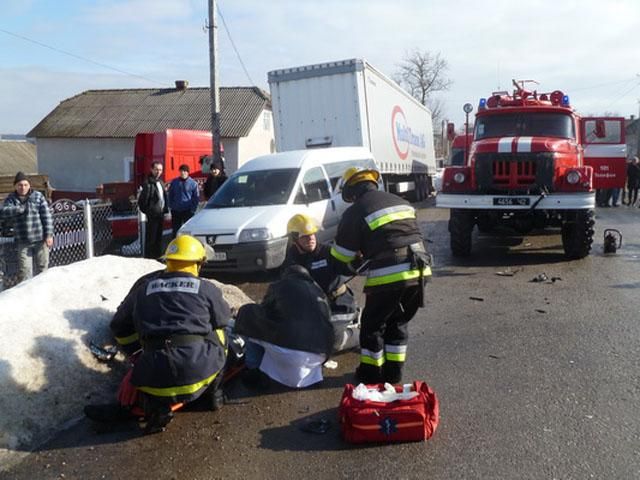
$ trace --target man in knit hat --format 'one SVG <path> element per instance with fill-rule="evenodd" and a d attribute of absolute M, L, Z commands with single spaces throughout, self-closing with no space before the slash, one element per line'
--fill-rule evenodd
<path fill-rule="evenodd" d="M 34 276 L 34 262 L 36 275 L 48 268 L 49 258 L 49 250 L 53 244 L 53 225 L 51 212 L 47 200 L 40 192 L 32 190 L 28 177 L 22 172 L 18 172 L 14 179 L 15 190 L 5 200 L 0 210 L 0 219 L 12 219 L 14 223 L 14 238 L 18 252 L 18 282 L 25 280 Z"/>

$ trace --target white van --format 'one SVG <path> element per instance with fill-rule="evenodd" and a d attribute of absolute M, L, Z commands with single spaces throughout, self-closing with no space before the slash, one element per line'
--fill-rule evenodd
<path fill-rule="evenodd" d="M 229 178 L 204 207 L 180 229 L 180 233 L 193 235 L 211 248 L 202 271 L 230 271 L 243 272 L 278 268 L 285 259 L 287 240 L 286 226 L 290 218 L 299 213 L 305 213 L 315 218 L 321 228 L 317 235 L 320 242 L 327 242 L 334 238 L 341 215 L 348 206 L 342 199 L 339 189 L 339 181 L 346 169 L 352 166 L 377 168 L 371 152 L 362 147 L 338 147 L 291 151 L 258 157 L 247 162 Z"/>

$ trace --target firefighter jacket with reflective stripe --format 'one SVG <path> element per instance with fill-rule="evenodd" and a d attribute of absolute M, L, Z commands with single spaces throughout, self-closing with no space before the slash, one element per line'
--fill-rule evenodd
<path fill-rule="evenodd" d="M 142 344 L 144 350 L 134 365 L 132 383 L 143 392 L 173 401 L 188 401 L 198 397 L 216 377 L 223 367 L 226 359 L 226 342 L 223 329 L 231 316 L 229 307 L 218 288 L 211 283 L 187 273 L 158 271 L 144 276 L 136 282 L 117 310 L 111 322 L 111 329 L 119 343 L 128 351 Z M 175 344 L 170 343 L 173 337 Z"/>
<path fill-rule="evenodd" d="M 363 194 L 345 212 L 340 222 L 334 245 L 331 250 L 331 254 L 337 261 L 348 263 L 354 260 L 360 251 L 365 261 L 369 260 L 367 267 L 367 279 L 365 283 L 365 292 L 397 288 L 402 285 L 414 285 L 418 283 L 420 272 L 408 247 L 414 243 L 423 247 L 423 240 L 416 221 L 415 210 L 409 203 L 397 196 L 384 191 L 370 190 Z M 431 275 L 429 267 L 423 269 L 423 276 Z"/>

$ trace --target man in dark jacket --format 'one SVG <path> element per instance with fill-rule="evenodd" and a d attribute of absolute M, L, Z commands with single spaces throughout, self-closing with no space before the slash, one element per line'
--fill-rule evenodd
<path fill-rule="evenodd" d="M 210 168 L 210 172 L 205 181 L 203 188 L 204 199 L 208 201 L 222 185 L 227 179 L 227 176 L 222 168 L 220 163 L 212 163 Z"/>
<path fill-rule="evenodd" d="M 356 324 L 358 319 L 358 307 L 353 292 L 345 283 L 346 277 L 340 274 L 331 258 L 330 247 L 317 242 L 316 234 L 318 227 L 314 219 L 305 214 L 297 214 L 290 219 L 287 226 L 287 232 L 290 238 L 290 243 L 283 265 L 284 269 L 290 265 L 300 265 L 306 268 L 313 279 L 327 295 L 331 311 L 331 322 L 334 329 L 334 352 L 338 352 L 351 349 L 358 346 L 359 329 Z"/>
<path fill-rule="evenodd" d="M 342 198 L 349 203 L 353 203 L 345 212 L 340 221 L 334 245 L 331 250 L 332 256 L 339 265 L 349 266 L 359 258 L 368 262 L 365 285 L 366 303 L 362 314 L 360 339 L 361 351 L 360 364 L 355 373 L 359 381 L 366 383 L 376 383 L 380 382 L 399 383 L 402 379 L 402 370 L 405 362 L 408 340 L 408 324 L 423 303 L 425 277 L 431 275 L 430 261 L 425 249 L 421 233 L 416 222 L 415 211 L 408 202 L 393 194 L 378 190 L 379 172 L 352 167 L 346 171 L 343 177 Z"/>
<path fill-rule="evenodd" d="M 143 184 L 142 189 L 138 198 L 138 203 L 139 209 L 147 216 L 145 239 L 144 257 L 156 259 L 161 256 L 162 248 L 162 243 L 164 216 L 168 211 L 168 205 L 166 193 L 161 178 L 163 170 L 163 166 L 161 162 L 153 162 L 151 168 L 151 172 Z"/>
<path fill-rule="evenodd" d="M 637 202 L 638 195 L 638 191 L 640 187 L 640 161 L 636 155 L 627 165 L 627 205 L 632 206 Z"/>
<path fill-rule="evenodd" d="M 199 269 L 206 256 L 204 246 L 194 237 L 183 235 L 169 243 L 166 252 L 167 269 L 146 274 L 136 282 L 118 308 L 111 322 L 111 329 L 119 345 L 130 356 L 141 349 L 132 369 L 131 382 L 141 396 L 146 422 L 145 433 L 152 433 L 163 430 L 173 416 L 170 406 L 191 401 L 205 395 L 211 409 L 215 410 L 222 405 L 222 392 L 219 388 L 225 363 L 227 342 L 223 331 L 231 316 L 230 309 L 218 288 L 209 282 L 198 278 Z M 86 415 L 99 422 L 127 416 L 128 411 L 122 403 L 114 408 L 108 405 L 85 407 Z"/>
<path fill-rule="evenodd" d="M 296 388 L 306 387 L 322 380 L 322 365 L 332 352 L 334 340 L 333 328 L 330 322 L 330 311 L 328 302 L 324 293 L 311 277 L 304 267 L 294 265 L 287 268 L 280 280 L 270 285 L 261 304 L 246 304 L 239 309 L 234 331 L 248 339 L 246 355 L 247 368 L 259 368 L 271 378 L 285 385 Z"/>
<path fill-rule="evenodd" d="M 0 211 L 0 219 L 12 219 L 14 226 L 14 236 L 18 253 L 18 281 L 20 282 L 34 276 L 34 262 L 35 264 L 35 275 L 46 270 L 49 262 L 49 250 L 53 245 L 53 224 L 51 212 L 47 200 L 40 192 L 32 190 L 27 176 L 22 172 L 18 172 L 14 179 L 14 191 L 6 198 Z"/>
<path fill-rule="evenodd" d="M 168 194 L 169 207 L 171 212 L 173 236 L 175 238 L 180 227 L 195 214 L 199 203 L 199 188 L 197 182 L 189 176 L 190 173 L 188 165 L 184 164 L 179 167 L 179 176 L 171 181 Z"/>

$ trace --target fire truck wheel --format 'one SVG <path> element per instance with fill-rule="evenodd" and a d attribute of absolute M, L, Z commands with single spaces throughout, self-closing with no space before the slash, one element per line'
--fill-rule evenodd
<path fill-rule="evenodd" d="M 581 211 L 572 212 L 564 221 L 562 225 L 562 240 L 565 256 L 569 259 L 580 259 L 585 257 L 589 254 L 593 240 L 594 228 L 594 214 L 592 210 L 585 210 Z"/>
<path fill-rule="evenodd" d="M 471 255 L 472 233 L 475 222 L 473 212 L 462 210 L 452 209 L 450 213 L 450 218 L 448 227 L 450 234 L 450 245 L 453 256 L 464 257 Z"/>

